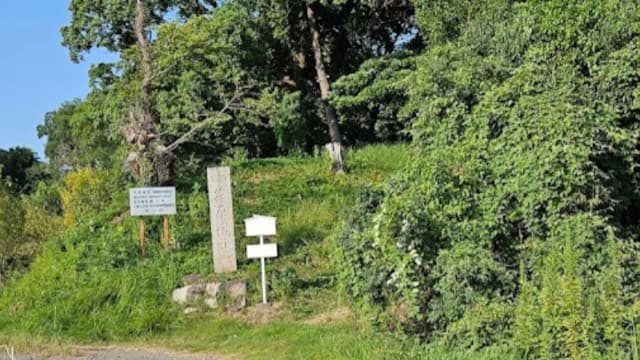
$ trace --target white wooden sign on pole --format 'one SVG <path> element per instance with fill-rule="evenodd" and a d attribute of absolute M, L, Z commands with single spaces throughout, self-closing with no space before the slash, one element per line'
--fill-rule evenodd
<path fill-rule="evenodd" d="M 277 257 L 277 244 L 262 244 L 260 245 L 247 245 L 247 258 L 251 259 L 264 258 L 268 258 Z"/>
<path fill-rule="evenodd" d="M 261 263 L 261 274 L 262 292 L 263 304 L 267 304 L 266 280 L 265 267 L 265 258 L 278 257 L 277 244 L 264 244 L 264 236 L 276 235 L 276 218 L 266 216 L 254 215 L 252 218 L 245 219 L 246 233 L 247 236 L 259 236 L 260 240 L 260 245 L 247 245 L 247 257 L 250 259 L 259 258 Z"/>

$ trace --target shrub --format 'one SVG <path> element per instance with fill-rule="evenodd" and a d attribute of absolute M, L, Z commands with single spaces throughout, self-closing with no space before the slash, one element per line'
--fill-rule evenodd
<path fill-rule="evenodd" d="M 65 228 L 70 228 L 80 223 L 85 218 L 90 217 L 105 209 L 105 207 L 112 203 L 114 198 L 115 194 L 123 194 L 124 186 L 118 173 L 113 170 L 100 170 L 89 168 L 83 168 L 69 173 L 66 175 L 63 187 L 60 191 L 60 195 L 64 212 L 63 221 Z"/>
<path fill-rule="evenodd" d="M 28 196 L 23 196 L 21 200 L 24 211 L 24 228 L 25 244 L 21 247 L 20 252 L 26 266 L 38 254 L 43 243 L 50 239 L 55 238 L 62 233 L 63 229 L 62 207 L 57 184 L 46 184 L 43 181 L 36 186 L 35 191 Z"/>

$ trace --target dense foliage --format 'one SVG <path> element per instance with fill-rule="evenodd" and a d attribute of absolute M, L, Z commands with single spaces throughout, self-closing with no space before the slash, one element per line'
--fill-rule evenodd
<path fill-rule="evenodd" d="M 14 193 L 27 193 L 33 191 L 38 181 L 46 179 L 47 175 L 36 154 L 30 149 L 22 147 L 16 147 L 6 150 L 0 148 L 0 181 L 12 188 Z"/>
<path fill-rule="evenodd" d="M 489 0 L 483 1 L 419 2 L 419 22 L 431 47 L 418 58 L 404 112 L 416 115 L 411 130 L 417 152 L 411 171 L 392 182 L 381 195 L 370 197 L 363 215 L 355 216 L 339 237 L 342 243 L 345 284 L 353 293 L 386 310 L 405 327 L 429 339 L 451 345 L 478 348 L 507 343 L 518 347 L 524 356 L 551 358 L 623 358 L 636 351 L 638 308 L 638 174 L 638 131 L 640 12 L 638 3 L 624 0 L 523 2 Z"/>
<path fill-rule="evenodd" d="M 43 181 L 52 179 L 45 164 L 41 163 L 36 154 L 29 148 L 17 147 L 6 150 L 0 149 L 0 287 L 9 272 L 24 269 L 37 253 L 40 245 L 50 236 L 54 236 L 60 229 L 57 213 L 59 207 L 55 203 L 56 193 L 52 197 L 50 193 L 55 191 L 52 186 L 46 185 Z"/>

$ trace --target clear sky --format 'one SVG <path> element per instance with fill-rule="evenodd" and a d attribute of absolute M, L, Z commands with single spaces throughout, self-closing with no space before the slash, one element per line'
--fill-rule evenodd
<path fill-rule="evenodd" d="M 104 52 L 96 52 L 86 57 L 83 63 L 75 64 L 70 61 L 67 50 L 61 44 L 60 27 L 68 23 L 70 15 L 67 9 L 69 0 L 50 0 L 32 1 L 15 0 L 3 2 L 0 14 L 0 148 L 6 149 L 15 146 L 27 146 L 37 151 L 43 159 L 44 140 L 37 137 L 36 126 L 42 122 L 46 112 L 57 109 L 59 105 L 65 101 L 86 96 L 88 89 L 88 69 L 90 64 L 110 57 Z"/>

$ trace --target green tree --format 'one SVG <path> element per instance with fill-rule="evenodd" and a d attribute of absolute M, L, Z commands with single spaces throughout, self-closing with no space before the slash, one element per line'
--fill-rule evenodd
<path fill-rule="evenodd" d="M 16 193 L 30 192 L 38 179 L 38 174 L 35 168 L 40 164 L 36 153 L 31 149 L 23 147 L 16 147 L 6 150 L 0 148 L 0 181 L 3 179 L 8 179 L 14 188 Z"/>
<path fill-rule="evenodd" d="M 70 0 L 69 9 L 71 13 L 71 20 L 69 24 L 62 27 L 61 31 L 63 39 L 63 45 L 69 49 L 71 59 L 76 63 L 83 59 L 82 55 L 94 48 L 98 47 L 106 49 L 112 52 L 120 53 L 138 44 L 135 26 L 137 1 L 133 0 L 102 0 L 98 1 L 82 0 Z M 212 0 L 152 0 L 145 3 L 146 7 L 145 13 L 145 26 L 155 25 L 165 22 L 170 12 L 176 11 L 183 17 L 210 12 L 216 5 L 216 1 Z"/>
<path fill-rule="evenodd" d="M 350 73 L 364 60 L 396 51 L 403 35 L 415 40 L 411 3 L 405 2 L 361 1 L 304 3 L 280 1 L 230 1 L 216 7 L 205 5 L 209 12 L 205 17 L 198 11 L 187 11 L 181 2 L 145 1 L 144 29 L 136 38 L 133 4 L 114 1 L 97 4 L 79 1 L 72 9 L 72 23 L 63 29 L 72 57 L 98 45 L 121 53 L 121 61 L 116 64 L 99 64 L 93 67 L 91 75 L 95 93 L 102 92 L 118 110 L 110 112 L 111 119 L 110 134 L 124 133 L 125 139 L 137 149 L 129 157 L 132 169 L 159 162 L 165 154 L 174 154 L 178 163 L 204 163 L 215 159 L 237 147 L 244 147 L 251 156 L 269 156 L 293 150 L 308 150 L 332 140 L 327 135 L 334 134 L 334 140 L 344 141 L 335 110 L 328 99 L 327 87 L 319 87 L 313 36 L 319 36 L 325 80 Z M 348 128 L 346 140 L 350 143 L 370 141 L 367 135 Z M 177 10 L 181 19 L 163 24 L 167 12 Z M 307 9 L 317 9 L 311 20 L 307 15 Z M 329 121 L 322 121 L 321 113 L 329 114 Z M 140 156 L 144 151 L 157 154 L 149 157 Z M 390 131 L 396 131 L 392 124 L 388 124 Z M 153 29 L 153 38 L 149 37 L 149 29 Z"/>
<path fill-rule="evenodd" d="M 127 158 L 130 169 L 142 183 L 165 183 L 172 180 L 172 155 L 170 150 L 160 142 L 156 131 L 157 121 L 152 98 L 152 83 L 154 75 L 152 54 L 150 48 L 150 40 L 149 27 L 154 24 L 163 23 L 169 11 L 176 9 L 183 15 L 187 15 L 190 11 L 204 12 L 215 6 L 215 2 L 207 1 L 203 3 L 196 1 L 152 1 L 138 0 L 134 1 L 118 0 L 95 2 L 80 0 L 73 0 L 70 5 L 72 16 L 71 24 L 62 28 L 63 44 L 69 48 L 71 59 L 76 62 L 82 59 L 81 54 L 95 47 L 102 47 L 122 54 L 132 49 L 137 49 L 140 81 L 137 100 L 129 110 L 128 121 L 122 128 L 125 139 L 132 145 L 133 150 Z"/>
<path fill-rule="evenodd" d="M 283 49 L 278 68 L 282 81 L 302 91 L 303 96 L 309 97 L 322 115 L 326 129 L 323 136 L 314 134 L 316 144 L 329 142 L 328 150 L 332 150 L 333 170 L 337 172 L 344 170 L 340 150 L 344 141 L 337 112 L 329 100 L 332 80 L 356 70 L 361 63 L 369 58 L 394 52 L 403 37 L 408 42 L 417 38 L 413 21 L 413 5 L 406 1 L 301 1 L 273 0 L 271 1 L 245 1 L 244 3 L 260 16 L 259 23 L 272 34 L 275 41 L 274 49 Z"/>
<path fill-rule="evenodd" d="M 96 89 L 90 93 L 86 99 L 82 100 L 77 99 L 72 101 L 63 103 L 58 109 L 47 113 L 42 124 L 37 127 L 38 136 L 47 138 L 45 149 L 45 154 L 48 160 L 48 164 L 54 174 L 60 175 L 70 170 L 90 166 L 94 167 L 107 168 L 118 165 L 122 162 L 124 142 L 118 130 L 120 122 L 119 118 L 124 116 L 124 111 L 120 110 L 121 105 L 116 104 L 117 96 L 116 90 Z"/>
<path fill-rule="evenodd" d="M 404 114 L 403 110 L 409 98 L 409 91 L 416 68 L 416 55 L 410 51 L 399 51 L 390 55 L 375 58 L 365 61 L 356 72 L 343 76 L 334 83 L 330 101 L 336 108 L 343 119 L 342 124 L 344 137 L 353 143 L 362 142 L 374 142 L 379 141 L 390 142 L 408 138 L 408 132 L 410 125 L 414 118 L 413 114 Z"/>

